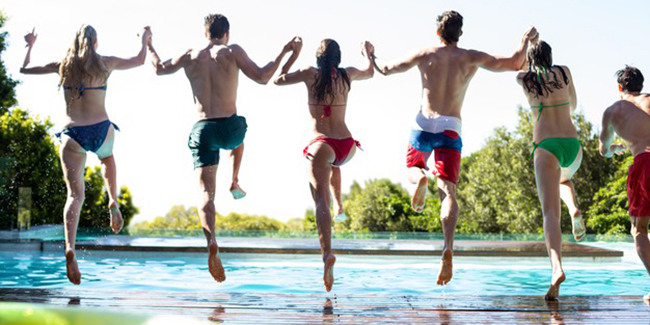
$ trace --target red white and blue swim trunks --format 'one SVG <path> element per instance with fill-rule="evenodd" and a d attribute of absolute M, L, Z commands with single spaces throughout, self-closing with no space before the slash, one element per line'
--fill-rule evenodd
<path fill-rule="evenodd" d="M 435 162 L 435 166 L 432 172 L 434 176 L 451 182 L 457 185 L 459 175 L 461 159 L 462 141 L 461 136 L 462 124 L 460 118 L 448 116 L 425 117 L 420 110 L 416 118 L 416 123 L 411 131 L 407 153 L 407 167 L 418 167 L 428 170 L 427 162 L 432 153 L 435 152 L 434 158 Z"/>

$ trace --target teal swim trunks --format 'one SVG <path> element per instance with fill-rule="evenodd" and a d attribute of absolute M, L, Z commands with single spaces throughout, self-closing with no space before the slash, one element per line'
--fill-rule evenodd
<path fill-rule="evenodd" d="M 246 118 L 235 114 L 226 118 L 215 118 L 198 121 L 192 128 L 188 141 L 188 145 L 191 150 L 193 158 L 194 168 L 205 167 L 219 164 L 219 149 L 231 150 L 235 149 L 243 143 L 247 128 Z"/>

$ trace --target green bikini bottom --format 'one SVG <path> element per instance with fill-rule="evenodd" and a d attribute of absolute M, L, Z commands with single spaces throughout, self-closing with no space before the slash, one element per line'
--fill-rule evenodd
<path fill-rule="evenodd" d="M 537 148 L 542 148 L 553 154 L 558 160 L 561 167 L 564 168 L 568 167 L 574 162 L 577 157 L 581 147 L 579 140 L 573 137 L 549 137 L 538 143 L 533 143 L 533 150 L 531 156 L 532 159 Z"/>

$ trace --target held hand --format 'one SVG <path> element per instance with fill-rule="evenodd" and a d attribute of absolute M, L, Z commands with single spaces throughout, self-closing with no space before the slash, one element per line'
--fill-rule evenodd
<path fill-rule="evenodd" d="M 627 150 L 627 147 L 623 144 L 612 144 L 610 147 L 610 149 L 613 154 L 620 155 L 624 154 Z"/>
<path fill-rule="evenodd" d="M 145 26 L 142 33 L 142 43 L 148 46 L 151 46 L 151 42 L 152 34 L 151 30 L 149 26 Z"/>
<path fill-rule="evenodd" d="M 301 50 L 303 45 L 302 40 L 303 39 L 299 36 L 297 36 L 293 38 L 292 43 L 292 51 L 295 53 L 299 53 Z"/>
<path fill-rule="evenodd" d="M 34 43 L 35 43 L 37 38 L 37 34 L 35 32 L 35 26 L 32 31 L 24 36 L 24 38 L 26 42 L 27 43 L 25 47 L 32 47 Z"/>
<path fill-rule="evenodd" d="M 365 41 L 361 43 L 362 51 L 362 55 L 366 56 L 368 58 L 373 58 L 374 56 L 374 45 L 371 43 L 367 41 Z"/>
<path fill-rule="evenodd" d="M 534 26 L 532 26 L 525 32 L 524 37 L 524 39 L 531 42 L 538 39 L 539 38 L 539 34 L 537 30 Z"/>

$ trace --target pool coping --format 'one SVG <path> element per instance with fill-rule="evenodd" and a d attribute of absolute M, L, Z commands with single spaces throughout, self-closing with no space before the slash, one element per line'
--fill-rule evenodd
<path fill-rule="evenodd" d="M 112 235 L 88 241 L 79 241 L 76 245 L 77 250 L 101 251 L 168 252 L 206 252 L 205 239 L 194 237 L 152 237 Z M 363 255 L 433 256 L 442 255 L 443 240 L 365 239 L 332 239 L 332 245 L 334 254 Z M 218 239 L 221 253 L 282 254 L 321 254 L 320 247 L 318 239 L 274 238 L 223 237 Z M 497 241 L 459 240 L 454 242 L 454 255 L 459 256 L 498 257 L 548 257 L 547 250 L 544 241 Z M 570 242 L 564 242 L 562 248 L 562 257 L 613 258 L 623 257 L 624 253 L 618 250 L 596 247 Z M 51 241 L 28 240 L 14 241 L 2 240 L 0 244 L 0 251 L 19 250 L 62 251 L 64 247 L 63 240 Z"/>

